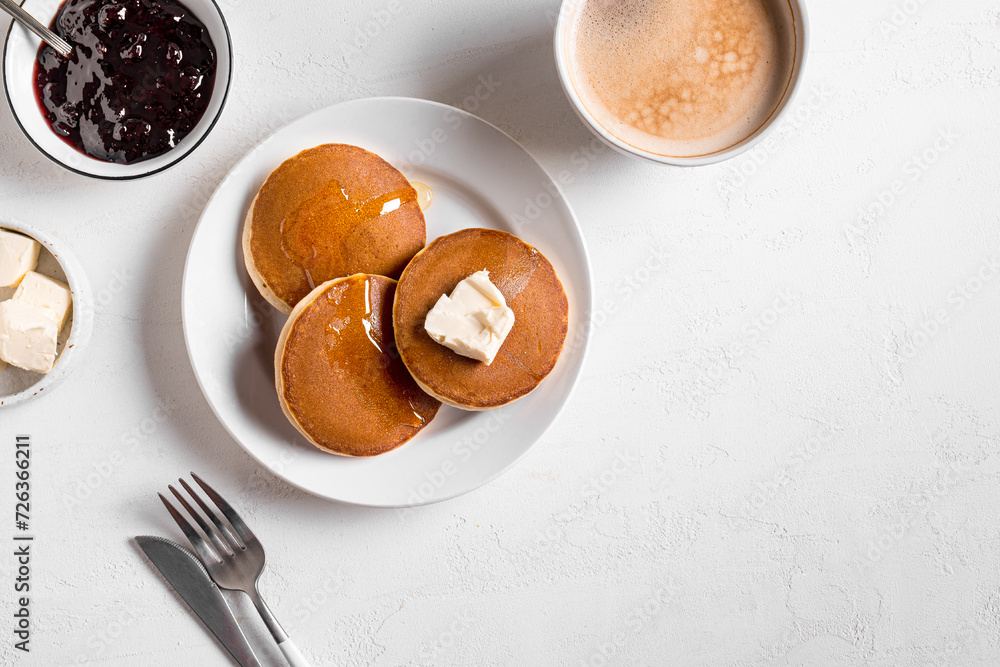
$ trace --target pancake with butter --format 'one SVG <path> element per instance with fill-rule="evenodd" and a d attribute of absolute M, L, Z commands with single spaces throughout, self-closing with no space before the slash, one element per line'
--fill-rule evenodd
<path fill-rule="evenodd" d="M 355 457 L 377 456 L 396 448 L 409 440 L 431 421 L 441 404 L 419 388 L 407 371 L 395 350 L 392 311 L 396 281 L 380 276 L 358 274 L 330 281 L 319 286 L 298 303 L 281 332 L 275 356 L 276 388 L 283 411 L 291 423 L 315 446 L 330 453 Z"/>
<path fill-rule="evenodd" d="M 426 243 L 426 227 L 415 189 L 398 170 L 378 156 L 359 147 L 341 144 L 325 144 L 304 151 L 287 160 L 270 174 L 256 196 L 244 223 L 243 248 L 246 267 L 259 291 L 274 306 L 286 314 L 316 286 L 333 279 L 359 273 L 398 277 L 408 262 Z"/>
<path fill-rule="evenodd" d="M 467 229 L 436 239 L 415 257 L 402 274 L 396 293 L 393 315 L 398 353 L 416 381 L 425 391 L 447 404 L 467 410 L 486 410 L 500 407 L 526 396 L 551 372 L 557 361 L 567 335 L 568 303 L 563 287 L 550 262 L 536 249 L 509 233 L 487 229 Z M 442 295 L 451 294 L 459 282 L 484 269 L 513 312 L 515 322 L 492 362 L 488 364 L 458 354 L 432 339 L 425 329 L 425 319 Z"/>

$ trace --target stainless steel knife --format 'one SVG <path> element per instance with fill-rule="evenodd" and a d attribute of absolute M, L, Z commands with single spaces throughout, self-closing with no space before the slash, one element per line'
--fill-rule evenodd
<path fill-rule="evenodd" d="M 191 551 L 169 540 L 153 536 L 136 536 L 135 541 L 167 581 L 242 667 L 262 667 L 259 662 L 221 592 L 201 563 Z"/>

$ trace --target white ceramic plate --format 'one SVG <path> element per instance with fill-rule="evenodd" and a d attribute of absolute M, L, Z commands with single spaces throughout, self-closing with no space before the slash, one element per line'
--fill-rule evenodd
<path fill-rule="evenodd" d="M 401 507 L 424 504 L 455 497 L 485 484 L 509 468 L 541 437 L 568 399 L 580 373 L 587 346 L 592 294 L 589 261 L 575 216 L 559 190 L 540 165 L 510 137 L 479 118 L 446 105 L 409 98 L 377 98 L 352 101 L 317 111 L 278 131 L 248 154 L 226 177 L 207 206 L 191 242 L 183 283 L 183 319 L 189 354 L 201 388 L 223 425 L 252 456 L 298 488 L 329 499 L 366 506 Z M 325 454 L 303 440 L 282 414 L 274 389 L 273 354 L 285 318 L 259 296 L 244 268 L 240 243 L 242 222 L 256 192 L 273 169 L 299 151 L 324 143 L 355 143 L 382 156 L 410 178 L 430 185 L 436 197 L 427 213 L 428 240 L 466 227 L 489 227 L 511 231 L 538 248 L 551 260 L 567 291 L 570 307 L 568 340 L 555 370 L 532 394 L 517 403 L 493 412 L 470 413 L 444 406 L 429 426 L 397 450 L 374 458 L 354 459 Z"/>
<path fill-rule="evenodd" d="M 145 177 L 162 171 L 181 161 L 203 142 L 216 124 L 226 103 L 232 77 L 232 48 L 229 31 L 221 10 L 215 0 L 183 0 L 183 4 L 205 25 L 215 46 L 217 61 L 215 85 L 209 105 L 195 128 L 174 148 L 163 155 L 130 165 L 112 163 L 94 159 L 79 152 L 56 135 L 42 116 L 36 97 L 33 70 L 41 40 L 16 21 L 11 22 L 4 45 L 3 74 L 5 93 L 15 119 L 29 141 L 46 156 L 66 169 L 82 175 L 109 180 L 125 180 Z M 57 0 L 24 0 L 22 7 L 46 26 L 50 25 L 62 3 Z"/>

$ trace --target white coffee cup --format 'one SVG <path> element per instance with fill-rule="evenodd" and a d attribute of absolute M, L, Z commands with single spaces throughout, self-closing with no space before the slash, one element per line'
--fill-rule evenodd
<path fill-rule="evenodd" d="M 808 48 L 808 22 L 804 4 L 801 0 L 781 0 L 788 3 L 791 19 L 790 39 L 794 39 L 794 44 L 784 44 L 791 56 L 791 62 L 788 81 L 780 98 L 765 122 L 759 125 L 755 131 L 738 141 L 720 150 L 691 157 L 662 154 L 626 142 L 605 128 L 588 109 L 574 83 L 572 76 L 572 31 L 579 12 L 588 0 L 563 0 L 555 31 L 555 57 L 560 80 L 573 109 L 584 122 L 600 139 L 613 148 L 625 154 L 646 159 L 657 163 L 676 166 L 699 166 L 717 163 L 737 156 L 763 141 L 779 123 L 789 108 L 800 86 Z"/>

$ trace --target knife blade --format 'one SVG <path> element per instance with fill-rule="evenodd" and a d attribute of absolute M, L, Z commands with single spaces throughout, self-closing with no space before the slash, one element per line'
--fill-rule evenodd
<path fill-rule="evenodd" d="M 262 667 L 221 592 L 197 557 L 189 550 L 169 540 L 153 536 L 136 536 L 135 541 L 160 573 L 242 667 Z"/>

